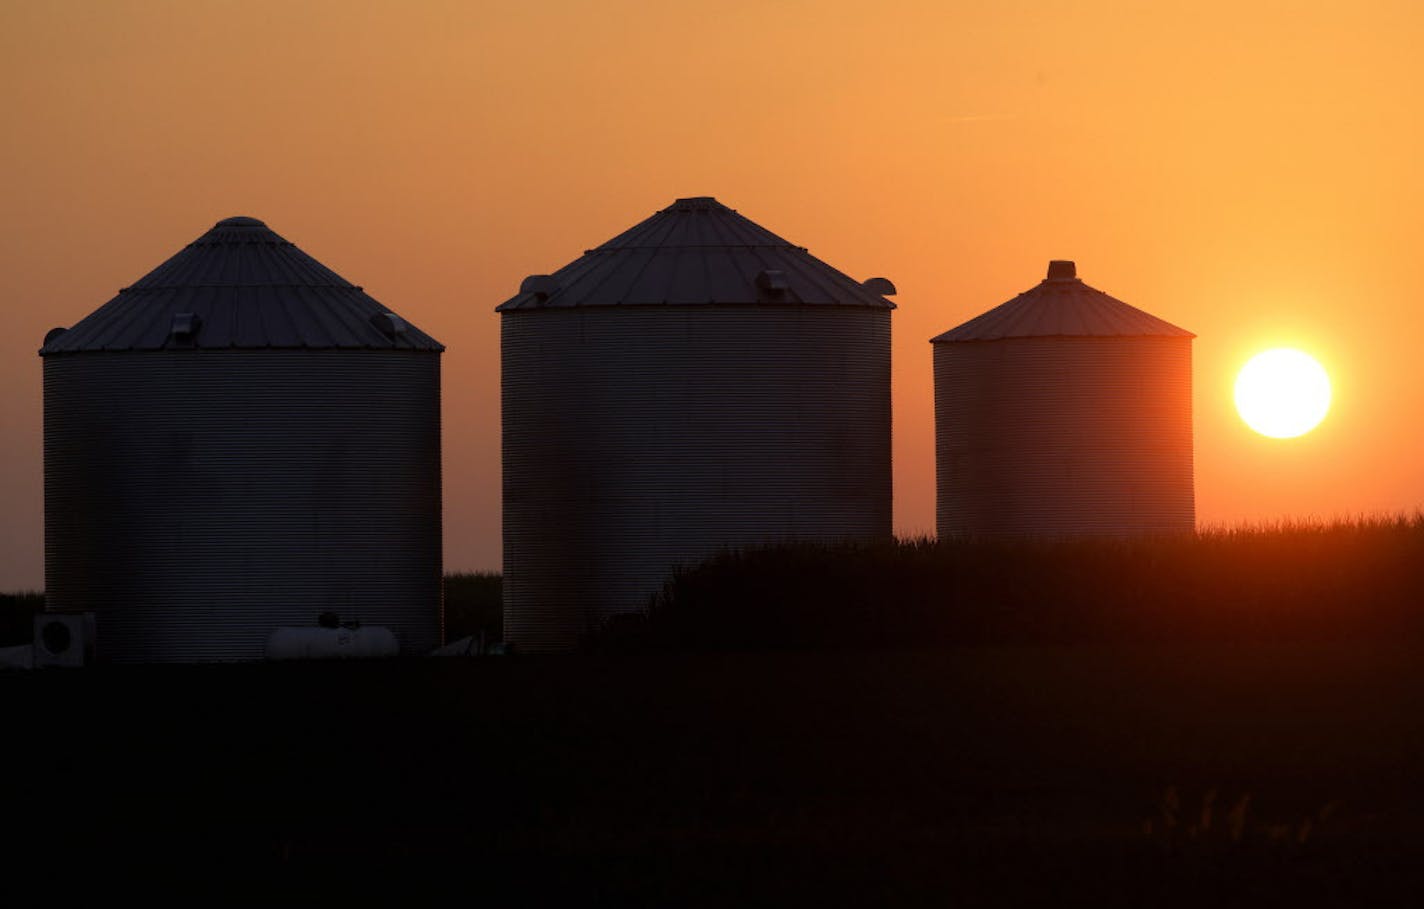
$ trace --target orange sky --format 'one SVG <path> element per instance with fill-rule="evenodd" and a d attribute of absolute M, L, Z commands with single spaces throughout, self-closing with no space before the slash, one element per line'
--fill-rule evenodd
<path fill-rule="evenodd" d="M 226 215 L 252 214 L 447 344 L 444 367 L 446 565 L 449 570 L 499 568 L 498 305 L 528 273 L 551 271 L 681 196 L 710 194 L 858 279 L 885 274 L 899 286 L 894 331 L 896 525 L 903 534 L 934 529 L 931 352 L 927 339 L 1032 286 L 1050 258 L 1074 258 L 1086 282 L 1199 334 L 1194 351 L 1198 517 L 1202 523 L 1408 511 L 1424 506 L 1424 365 L 1418 271 L 1424 232 L 1423 6 L 1402 2 L 770 2 L 445 3 L 264 1 L 0 3 L 0 161 L 6 203 L 0 225 L 0 291 L 9 323 L 0 340 L 0 535 L 0 590 L 42 585 L 41 339 L 49 327 L 72 324 Z M 1333 374 L 1336 403 L 1323 426 L 1300 440 L 1265 440 L 1242 426 L 1230 403 L 1235 370 L 1252 352 L 1291 343 L 1315 353 Z"/>

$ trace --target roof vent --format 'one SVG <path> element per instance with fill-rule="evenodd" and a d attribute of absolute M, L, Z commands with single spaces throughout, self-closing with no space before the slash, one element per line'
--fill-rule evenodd
<path fill-rule="evenodd" d="M 69 330 L 65 327 L 54 327 L 45 334 L 43 341 L 42 346 L 47 346 L 52 342 Z"/>
<path fill-rule="evenodd" d="M 895 285 L 888 278 L 880 277 L 873 277 L 862 282 L 862 287 L 871 293 L 883 296 L 895 295 L 897 292 Z"/>
<path fill-rule="evenodd" d="M 688 197 L 676 199 L 671 208 L 676 211 L 686 211 L 715 210 L 723 207 L 714 197 L 708 196 Z"/>
<path fill-rule="evenodd" d="M 1046 280 L 1055 281 L 1076 280 L 1076 269 L 1075 262 L 1070 260 L 1050 260 L 1048 267 Z"/>
<path fill-rule="evenodd" d="M 196 335 L 201 327 L 201 319 L 197 314 L 189 312 L 180 312 L 173 315 L 170 327 L 170 338 L 180 344 L 192 344 Z"/>
<path fill-rule="evenodd" d="M 520 294 L 532 294 L 536 296 L 539 302 L 543 302 L 562 288 L 557 279 L 551 275 L 541 274 L 527 276 L 520 284 Z"/>
<path fill-rule="evenodd" d="M 265 228 L 266 226 L 264 222 L 256 218 L 245 216 L 236 216 L 222 219 L 214 226 L 220 228 Z"/>
<path fill-rule="evenodd" d="M 408 324 L 399 316 L 390 312 L 381 312 L 373 315 L 369 320 L 371 324 L 388 337 L 393 338 L 406 332 Z"/>
<path fill-rule="evenodd" d="M 778 294 L 787 290 L 789 286 L 784 272 L 780 270 L 768 269 L 760 272 L 756 278 L 756 286 L 761 290 L 773 294 Z"/>

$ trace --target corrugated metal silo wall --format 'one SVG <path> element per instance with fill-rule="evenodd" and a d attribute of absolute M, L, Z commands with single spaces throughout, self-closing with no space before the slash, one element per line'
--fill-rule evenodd
<path fill-rule="evenodd" d="M 937 524 L 940 538 L 1108 535 L 1191 532 L 1195 524 L 1193 472 L 1191 350 L 1189 338 L 1030 338 L 934 344 L 937 493 Z"/>
<path fill-rule="evenodd" d="M 355 350 L 194 350 L 53 355 L 44 360 L 45 505 L 47 609 L 96 611 L 99 659 L 117 662 L 175 662 L 261 659 L 268 632 L 280 625 L 312 626 L 321 611 L 334 611 L 344 620 L 392 628 L 406 653 L 423 654 L 439 644 L 442 616 L 439 354 L 427 352 Z"/>
<path fill-rule="evenodd" d="M 502 318 L 504 567 L 505 629 L 508 640 L 524 651 L 567 651 L 609 615 L 643 609 L 676 564 L 694 565 L 721 548 L 784 540 L 888 539 L 891 535 L 890 311 L 856 307 L 688 305 L 505 312 Z"/>

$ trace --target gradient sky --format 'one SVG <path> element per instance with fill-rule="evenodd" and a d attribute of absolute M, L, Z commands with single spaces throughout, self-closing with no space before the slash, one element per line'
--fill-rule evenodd
<path fill-rule="evenodd" d="M 1194 332 L 1197 515 L 1203 524 L 1412 512 L 1424 505 L 1424 311 L 1418 288 L 1424 236 L 1424 7 L 1416 2 L 799 2 L 399 2 L 0 0 L 0 162 L 6 204 L 0 226 L 0 294 L 11 322 L 0 339 L 1 590 L 42 586 L 41 338 L 51 326 L 73 324 L 225 216 L 253 215 L 448 345 L 444 366 L 446 569 L 500 567 L 498 305 L 531 273 L 551 271 L 681 196 L 711 195 L 858 279 L 880 274 L 894 279 L 895 514 L 903 535 L 934 530 L 931 337 L 1033 286 L 1051 258 L 1074 258 L 1086 282 Z M 1235 372 L 1253 352 L 1286 343 L 1312 351 L 1333 375 L 1336 403 L 1322 427 L 1299 440 L 1265 440 L 1240 423 L 1230 399 Z"/>

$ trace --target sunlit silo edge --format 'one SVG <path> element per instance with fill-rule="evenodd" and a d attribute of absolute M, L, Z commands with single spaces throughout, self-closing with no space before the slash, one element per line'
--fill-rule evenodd
<path fill-rule="evenodd" d="M 933 339 L 936 431 L 937 525 L 940 538 L 1111 535 L 1190 532 L 1195 525 L 1191 401 L 1191 334 L 1080 282 L 1071 262 L 1053 262 L 1047 279 L 1026 293 Z"/>

